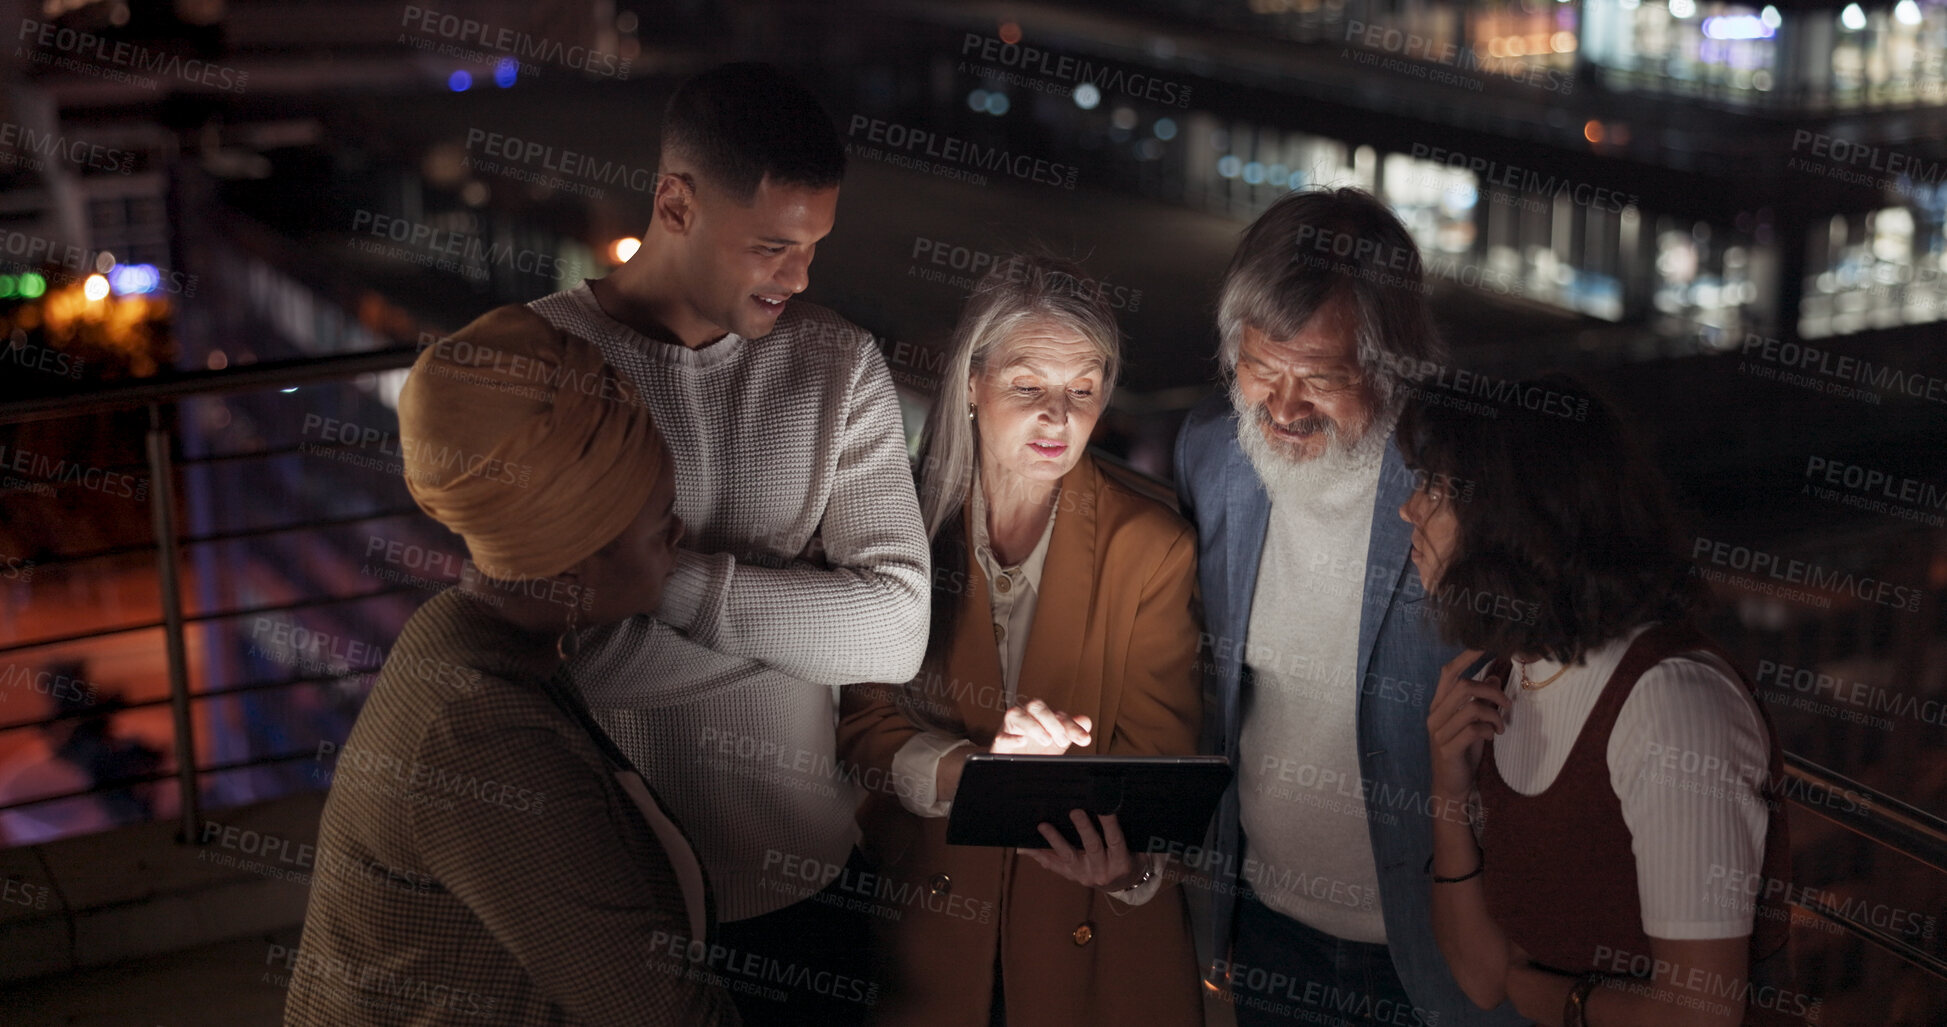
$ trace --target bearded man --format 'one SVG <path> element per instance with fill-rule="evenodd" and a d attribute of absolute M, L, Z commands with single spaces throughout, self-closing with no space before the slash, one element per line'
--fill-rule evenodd
<path fill-rule="evenodd" d="M 1245 231 L 1225 276 L 1219 301 L 1220 359 L 1230 394 L 1213 396 L 1189 415 L 1177 440 L 1175 459 L 1180 505 L 1199 532 L 1199 575 L 1206 622 L 1205 751 L 1229 756 L 1238 776 L 1218 811 L 1207 852 L 1214 951 L 1205 979 L 1234 1005 L 1239 1025 L 1320 1022 L 1454 1026 L 1521 1023 L 1509 1006 L 1482 1012 L 1456 986 L 1432 934 L 1428 867 L 1432 837 L 1426 716 L 1441 668 L 1458 650 L 1440 640 L 1410 555 L 1411 530 L 1397 511 L 1418 484 L 1392 443 L 1393 425 L 1415 377 L 1438 369 L 1445 358 L 1424 295 L 1419 254 L 1408 231 L 1380 201 L 1362 190 L 1297 191 L 1280 199 Z"/>

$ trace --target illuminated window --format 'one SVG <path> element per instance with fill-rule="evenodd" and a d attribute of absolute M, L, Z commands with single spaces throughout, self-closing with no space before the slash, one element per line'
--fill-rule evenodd
<path fill-rule="evenodd" d="M 1381 195 L 1406 225 L 1423 253 L 1466 253 L 1473 249 L 1476 236 L 1475 219 L 1480 196 L 1477 177 L 1469 170 L 1400 154 L 1389 154 L 1384 158 Z"/>
<path fill-rule="evenodd" d="M 1864 215 L 1835 215 L 1811 232 L 1807 244 L 1807 272 L 1799 320 L 1799 335 L 1809 339 L 1947 320 L 1947 249 L 1943 248 L 1942 223 L 1943 204 L 1947 204 L 1947 186 L 1915 190 L 1915 202 L 1909 206 L 1890 206 Z"/>
<path fill-rule="evenodd" d="M 1615 87 L 1695 97 L 1743 106 L 1771 106 L 1810 110 L 1866 108 L 1914 104 L 1947 105 L 1947 0 L 1898 0 L 1866 6 L 1855 2 L 1838 9 L 1781 11 L 1776 7 L 1682 0 L 1585 0 L 1581 43 L 1585 58 Z M 1792 40 L 1793 60 L 1787 63 L 1782 46 Z"/>
<path fill-rule="evenodd" d="M 1750 232 L 1726 225 L 1666 217 L 1655 218 L 1655 283 L 1652 299 L 1652 326 L 1665 338 L 1690 337 L 1708 349 L 1727 349 L 1737 345 L 1747 332 L 1769 324 L 1769 311 L 1776 303 L 1770 293 L 1778 254 L 1769 225 L 1759 223 Z M 1741 215 L 1740 224 L 1751 223 L 1750 215 Z"/>
<path fill-rule="evenodd" d="M 1310 186 L 1351 186 L 1372 190 L 1377 176 L 1378 158 L 1371 146 L 1354 149 L 1337 140 L 1239 121 L 1226 123 L 1200 112 L 1189 115 L 1183 128 L 1187 198 L 1217 212 L 1247 220 L 1255 217 L 1285 192 Z"/>

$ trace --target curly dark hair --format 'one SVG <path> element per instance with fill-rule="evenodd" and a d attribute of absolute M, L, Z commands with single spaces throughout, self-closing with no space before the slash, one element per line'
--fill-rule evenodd
<path fill-rule="evenodd" d="M 1423 488 L 1451 507 L 1458 521 L 1458 538 L 1431 600 L 1446 641 L 1505 657 L 1525 653 L 1570 663 L 1645 622 L 1678 621 L 1694 616 L 1708 592 L 1683 553 L 1679 520 L 1667 485 L 1613 408 L 1582 381 L 1560 372 L 1530 380 L 1498 381 L 1477 375 L 1455 376 L 1465 390 L 1425 383 L 1411 385 L 1396 435 L 1402 454 Z"/>

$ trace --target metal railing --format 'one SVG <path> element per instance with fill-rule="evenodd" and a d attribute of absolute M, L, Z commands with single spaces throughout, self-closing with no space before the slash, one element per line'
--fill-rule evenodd
<path fill-rule="evenodd" d="M 414 590 L 410 585 L 226 611 L 185 614 L 179 593 L 181 547 L 414 514 L 412 509 L 189 537 L 180 536 L 175 511 L 173 439 L 161 406 L 194 398 L 336 381 L 410 366 L 419 351 L 413 346 L 385 350 L 282 361 L 112 385 L 80 395 L 0 403 L 0 425 L 148 407 L 147 461 L 154 485 L 149 494 L 155 545 L 121 546 L 68 556 L 54 562 L 71 562 L 155 549 L 163 615 L 161 620 L 14 642 L 0 647 L 0 654 L 138 630 L 164 629 L 169 673 L 169 698 L 123 705 L 124 710 L 169 704 L 174 722 L 176 770 L 94 783 L 90 788 L 0 805 L 1 810 L 87 796 L 135 784 L 175 778 L 180 795 L 180 841 L 194 841 L 200 817 L 200 776 L 285 762 L 312 756 L 309 750 L 201 766 L 195 761 L 193 701 L 328 681 L 378 669 L 363 668 L 330 675 L 306 675 L 244 684 L 216 691 L 191 691 L 183 628 L 188 624 L 369 599 Z M 1877 846 L 1947 874 L 1947 821 L 1790 752 L 1786 752 L 1786 772 L 1797 786 L 1790 790 L 1790 801 L 1863 837 Z M 1947 962 L 1808 893 L 1795 897 L 1791 904 L 1945 982 Z M 1173 503 L 1172 484 L 1101 453 L 1123 478 L 1138 478 L 1156 498 Z M 0 732 L 33 727 L 95 713 L 80 709 L 38 719 L 0 724 Z M 207 458 L 213 460 L 278 454 L 279 449 Z"/>
<path fill-rule="evenodd" d="M 1878 846 L 1913 859 L 1939 873 L 1947 873 L 1947 821 L 1896 798 L 1870 788 L 1796 754 L 1784 752 L 1786 776 L 1800 786 L 1789 797 L 1805 809 L 1862 836 Z M 1943 981 L 1947 981 L 1947 962 L 1887 931 L 1831 906 L 1819 896 L 1802 892 L 1792 897 L 1792 905 L 1831 923 Z"/>
<path fill-rule="evenodd" d="M 287 754 L 205 767 L 197 765 L 192 701 L 238 693 L 234 690 L 191 692 L 184 625 L 408 591 L 409 587 L 381 589 L 359 595 L 188 616 L 184 613 L 181 591 L 181 548 L 188 543 L 178 529 L 173 433 L 167 428 L 162 406 L 188 399 L 336 381 L 408 367 L 418 355 L 417 347 L 398 347 L 378 351 L 267 362 L 233 369 L 184 373 L 163 378 L 118 383 L 77 395 L 33 398 L 0 404 L 0 425 L 148 407 L 150 418 L 145 447 L 151 486 L 148 494 L 162 616 L 160 621 L 39 638 L 0 647 L 0 654 L 127 632 L 163 628 L 179 807 L 179 841 L 194 840 L 200 820 L 200 775 L 288 761 L 305 754 Z M 167 778 L 165 774 L 148 774 L 95 783 L 87 789 L 6 804 L 0 810 L 53 802 Z M 34 727 L 65 719 L 59 715 L 0 726 L 0 731 Z M 306 680 L 301 678 L 261 687 L 288 687 Z M 98 557 L 96 553 L 68 557 L 63 563 Z M 70 716 L 86 716 L 94 711 L 77 711 Z"/>

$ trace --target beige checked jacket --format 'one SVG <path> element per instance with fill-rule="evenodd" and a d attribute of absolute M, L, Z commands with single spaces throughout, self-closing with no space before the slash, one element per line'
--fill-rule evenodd
<path fill-rule="evenodd" d="M 406 624 L 345 744 L 322 746 L 315 773 L 329 782 L 301 945 L 278 969 L 288 977 L 287 1027 L 460 1024 L 712 1025 L 738 1022 L 728 997 L 686 953 L 689 929 L 682 893 L 663 849 L 589 734 L 552 697 L 546 683 L 556 664 L 552 640 L 523 634 L 482 610 L 477 601 L 451 589 L 430 599 Z"/>

